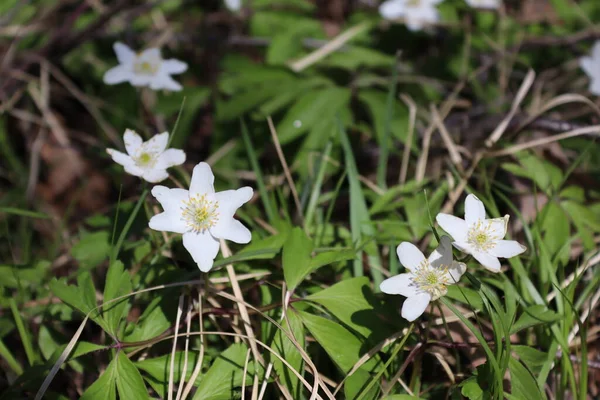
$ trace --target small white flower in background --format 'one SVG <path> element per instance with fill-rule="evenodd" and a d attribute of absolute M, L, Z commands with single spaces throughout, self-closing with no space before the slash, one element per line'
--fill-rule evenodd
<path fill-rule="evenodd" d="M 596 95 L 600 95 L 600 41 L 597 41 L 594 45 L 592 49 L 591 56 L 587 56 L 580 58 L 580 66 L 588 76 L 590 79 L 589 91 Z"/>
<path fill-rule="evenodd" d="M 501 0 L 465 0 L 468 5 L 474 8 L 487 9 L 495 9 L 499 8 L 501 4 Z"/>
<path fill-rule="evenodd" d="M 506 234 L 509 217 L 508 215 L 502 218 L 486 219 L 484 204 L 474 195 L 470 193 L 465 200 L 465 219 L 441 213 L 436 216 L 436 220 L 442 229 L 452 236 L 454 240 L 453 245 L 462 252 L 470 254 L 487 269 L 493 272 L 499 272 L 501 267 L 498 257 L 507 258 L 514 257 L 526 251 L 526 247 L 513 240 L 502 240 Z"/>
<path fill-rule="evenodd" d="M 127 154 L 111 149 L 106 150 L 115 162 L 123 166 L 126 172 L 132 175 L 140 177 L 148 182 L 155 183 L 162 181 L 168 178 L 167 168 L 183 164 L 186 159 L 186 155 L 184 151 L 179 149 L 167 149 L 169 134 L 168 132 L 161 133 L 144 142 L 138 134 L 132 130 L 126 129 L 124 136 L 124 142 Z"/>
<path fill-rule="evenodd" d="M 149 222 L 149 227 L 154 230 L 171 232 L 183 234 L 183 245 L 189 252 L 201 271 L 207 272 L 212 268 L 214 260 L 219 251 L 220 239 L 224 239 L 244 244 L 251 241 L 251 232 L 240 222 L 233 217 L 237 209 L 250 200 L 253 194 L 253 189 L 249 187 L 215 193 L 213 185 L 214 181 L 214 176 L 209 165 L 204 161 L 194 167 L 189 191 L 184 189 L 172 189 L 162 186 L 155 186 L 150 193 L 162 204 L 164 212 L 152 217 Z"/>
<path fill-rule="evenodd" d="M 241 10 L 242 4 L 242 0 L 224 0 L 224 2 L 227 8 L 231 11 L 236 12 Z"/>
<path fill-rule="evenodd" d="M 123 43 L 116 42 L 113 47 L 119 61 L 119 65 L 108 70 L 104 76 L 104 83 L 112 85 L 124 82 L 129 82 L 134 86 L 147 86 L 154 90 L 166 89 L 172 91 L 180 91 L 183 87 L 170 76 L 173 74 L 179 74 L 187 71 L 187 63 L 174 59 L 163 60 L 160 49 L 156 48 L 150 48 L 136 54 L 135 52 Z"/>
<path fill-rule="evenodd" d="M 413 321 L 423 314 L 430 302 L 436 300 L 447 293 L 447 286 L 457 283 L 466 270 L 466 265 L 453 260 L 452 247 L 450 238 L 442 235 L 439 246 L 427 259 L 415 245 L 403 241 L 397 248 L 397 254 L 401 264 L 409 271 L 384 280 L 380 285 L 380 291 L 389 294 L 397 294 L 407 297 L 402 307 L 401 316 L 409 321 Z"/>
<path fill-rule="evenodd" d="M 380 5 L 379 10 L 382 17 L 389 20 L 394 20 L 402 18 L 409 29 L 414 31 L 422 29 L 426 25 L 434 24 L 439 21 L 439 13 L 435 6 L 443 0 L 388 0 Z"/>

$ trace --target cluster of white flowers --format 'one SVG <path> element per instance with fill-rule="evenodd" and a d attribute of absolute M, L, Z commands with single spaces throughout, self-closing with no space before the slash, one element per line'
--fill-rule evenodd
<path fill-rule="evenodd" d="M 397 251 L 400 262 L 408 271 L 383 281 L 380 286 L 382 292 L 390 294 L 399 294 L 407 297 L 402 308 L 402 317 L 412 322 L 425 311 L 429 303 L 446 294 L 448 286 L 457 282 L 466 270 L 466 265 L 453 259 L 452 245 L 459 250 L 470 255 L 487 269 L 493 272 L 500 272 L 500 262 L 498 258 L 508 258 L 516 256 L 524 252 L 526 248 L 517 242 L 503 239 L 507 231 L 508 215 L 503 218 L 486 219 L 484 204 L 475 195 L 469 194 L 465 202 L 465 219 L 442 213 L 438 214 L 436 219 L 441 228 L 451 236 L 454 242 L 447 236 L 441 236 L 439 246 L 427 259 L 417 247 L 405 241 L 398 246 Z"/>
<path fill-rule="evenodd" d="M 437 23 L 440 18 L 439 13 L 436 6 L 444 0 L 387 0 L 380 5 L 379 10 L 382 17 L 389 20 L 395 20 L 402 19 L 408 28 L 413 31 L 421 30 L 424 27 Z M 501 0 L 465 0 L 468 5 L 475 8 L 486 9 L 494 9 L 499 8 L 501 4 Z"/>

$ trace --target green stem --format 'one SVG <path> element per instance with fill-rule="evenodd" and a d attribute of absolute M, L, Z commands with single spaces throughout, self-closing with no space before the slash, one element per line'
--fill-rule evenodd
<path fill-rule="evenodd" d="M 23 373 L 23 369 L 22 367 L 2 341 L 0 338 L 0 356 L 5 359 L 5 360 L 10 368 L 18 375 L 22 375 Z"/>

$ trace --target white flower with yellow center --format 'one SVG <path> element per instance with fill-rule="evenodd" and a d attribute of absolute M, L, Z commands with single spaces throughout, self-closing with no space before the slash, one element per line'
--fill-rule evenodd
<path fill-rule="evenodd" d="M 414 31 L 422 29 L 424 26 L 434 24 L 439 21 L 439 13 L 435 6 L 443 0 L 388 0 L 380 5 L 379 11 L 382 17 L 389 20 L 403 19 L 406 25 L 409 29 Z"/>
<path fill-rule="evenodd" d="M 592 94 L 596 95 L 600 95 L 600 40 L 595 42 L 591 52 L 591 56 L 587 56 L 580 58 L 580 66 L 588 76 L 590 79 L 589 90 Z"/>
<path fill-rule="evenodd" d="M 169 134 L 168 132 L 161 133 L 156 135 L 144 143 L 142 139 L 134 130 L 127 129 L 124 134 L 124 143 L 127 154 L 111 149 L 106 150 L 113 160 L 124 167 L 126 172 L 132 175 L 140 177 L 148 182 L 155 183 L 165 180 L 169 175 L 166 168 L 183 164 L 186 159 L 186 154 L 182 150 L 176 149 L 167 149 Z"/>
<path fill-rule="evenodd" d="M 253 189 L 249 187 L 215 193 L 213 185 L 214 181 L 214 176 L 209 165 L 204 161 L 194 167 L 189 191 L 184 189 L 172 189 L 162 186 L 155 186 L 150 193 L 162 204 L 164 212 L 152 217 L 149 222 L 149 227 L 154 230 L 171 232 L 183 234 L 183 245 L 189 252 L 201 271 L 207 272 L 212 268 L 214 260 L 219 250 L 220 239 L 230 240 L 239 243 L 248 243 L 251 239 L 251 233 L 243 224 L 234 218 L 235 211 L 253 197 Z"/>
<path fill-rule="evenodd" d="M 172 91 L 178 91 L 182 89 L 181 85 L 172 78 L 170 75 L 184 73 L 187 69 L 187 63 L 174 59 L 163 60 L 160 49 L 156 48 L 149 48 L 137 54 L 127 46 L 120 42 L 116 42 L 113 47 L 119 61 L 119 65 L 108 70 L 104 76 L 104 82 L 111 85 L 129 81 L 134 86 L 147 86 L 154 90 L 159 90 L 164 89 Z"/>
<path fill-rule="evenodd" d="M 497 9 L 499 8 L 501 4 L 501 0 L 466 0 L 466 3 L 470 6 L 474 8 L 487 9 Z"/>
<path fill-rule="evenodd" d="M 397 294 L 407 297 L 402 307 L 401 316 L 409 321 L 413 321 L 423 314 L 430 302 L 438 299 L 447 293 L 447 286 L 457 283 L 466 270 L 466 265 L 453 260 L 451 240 L 446 236 L 441 236 L 439 247 L 426 259 L 423 253 L 414 245 L 407 242 L 401 243 L 397 248 L 397 254 L 401 264 L 409 271 L 384 280 L 380 285 L 380 291 L 389 294 Z"/>
<path fill-rule="evenodd" d="M 514 257 L 526 251 L 526 247 L 513 240 L 502 240 L 506 234 L 509 215 L 502 218 L 486 219 L 484 205 L 475 195 L 469 194 L 465 202 L 465 219 L 441 213 L 435 217 L 441 228 L 451 235 L 454 240 L 453 245 L 464 253 L 470 254 L 487 269 L 493 272 L 499 272 L 501 267 L 498 257 L 507 258 Z"/>

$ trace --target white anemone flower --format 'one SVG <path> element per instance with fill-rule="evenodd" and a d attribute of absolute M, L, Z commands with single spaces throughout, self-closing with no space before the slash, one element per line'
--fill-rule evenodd
<path fill-rule="evenodd" d="M 591 56 L 587 56 L 580 58 L 580 66 L 588 76 L 590 79 L 589 91 L 595 95 L 600 95 L 600 40 L 594 44 L 592 49 Z"/>
<path fill-rule="evenodd" d="M 424 26 L 437 23 L 440 19 L 438 11 L 435 6 L 443 0 L 387 0 L 379 6 L 379 11 L 383 18 L 390 20 L 403 19 L 408 29 L 414 31 L 421 30 Z"/>
<path fill-rule="evenodd" d="M 241 10 L 242 6 L 242 0 L 224 0 L 224 2 L 226 6 L 229 10 L 233 12 L 237 12 Z"/>
<path fill-rule="evenodd" d="M 468 5 L 474 8 L 487 9 L 497 9 L 499 8 L 501 4 L 501 0 L 465 0 Z"/>
<path fill-rule="evenodd" d="M 126 172 L 132 175 L 140 177 L 145 180 L 152 183 L 158 183 L 168 178 L 167 168 L 183 164 L 186 159 L 186 155 L 184 151 L 179 149 L 167 149 L 169 137 L 169 133 L 165 132 L 156 135 L 144 143 L 142 139 L 134 130 L 126 129 L 124 136 L 124 143 L 127 154 L 118 151 L 110 148 L 106 150 L 115 162 L 123 166 Z"/>
<path fill-rule="evenodd" d="M 389 294 L 397 294 L 407 297 L 402 307 L 401 316 L 411 322 L 423 314 L 430 302 L 438 299 L 447 293 L 447 286 L 457 283 L 466 270 L 466 265 L 453 260 L 451 240 L 448 236 L 442 236 L 438 248 L 434 250 L 427 259 L 415 245 L 403 241 L 397 248 L 397 254 L 401 264 L 409 271 L 384 280 L 380 285 L 380 291 Z"/>
<path fill-rule="evenodd" d="M 172 91 L 180 91 L 183 87 L 170 76 L 173 74 L 179 74 L 187 71 L 187 63 L 174 59 L 163 60 L 160 49 L 156 48 L 150 48 L 136 54 L 131 48 L 120 42 L 115 42 L 113 47 L 119 61 L 119 65 L 108 70 L 104 76 L 104 83 L 111 85 L 118 84 L 124 82 L 129 82 L 134 86 L 144 86 L 149 87 L 154 90 L 159 90 L 164 89 Z"/>
<path fill-rule="evenodd" d="M 470 254 L 487 269 L 493 272 L 499 272 L 501 267 L 498 257 L 507 258 L 514 257 L 526 251 L 526 247 L 513 240 L 502 240 L 506 234 L 509 217 L 486 219 L 484 204 L 474 195 L 470 193 L 465 200 L 465 219 L 446 214 L 440 213 L 436 216 L 436 220 L 442 229 L 452 236 L 454 240 L 453 245 L 462 252 Z"/>
<path fill-rule="evenodd" d="M 253 197 L 253 188 L 245 187 L 235 190 L 228 190 L 216 193 L 213 186 L 214 176 L 209 165 L 203 161 L 194 167 L 189 190 L 177 188 L 172 189 L 162 186 L 155 186 L 150 193 L 162 204 L 164 212 L 152 217 L 149 222 L 149 227 L 154 230 L 171 232 L 183 234 L 183 245 L 189 252 L 201 271 L 208 272 L 212 267 L 220 246 L 220 238 L 243 244 L 250 242 L 252 233 L 240 222 L 234 218 L 235 211 Z"/>

